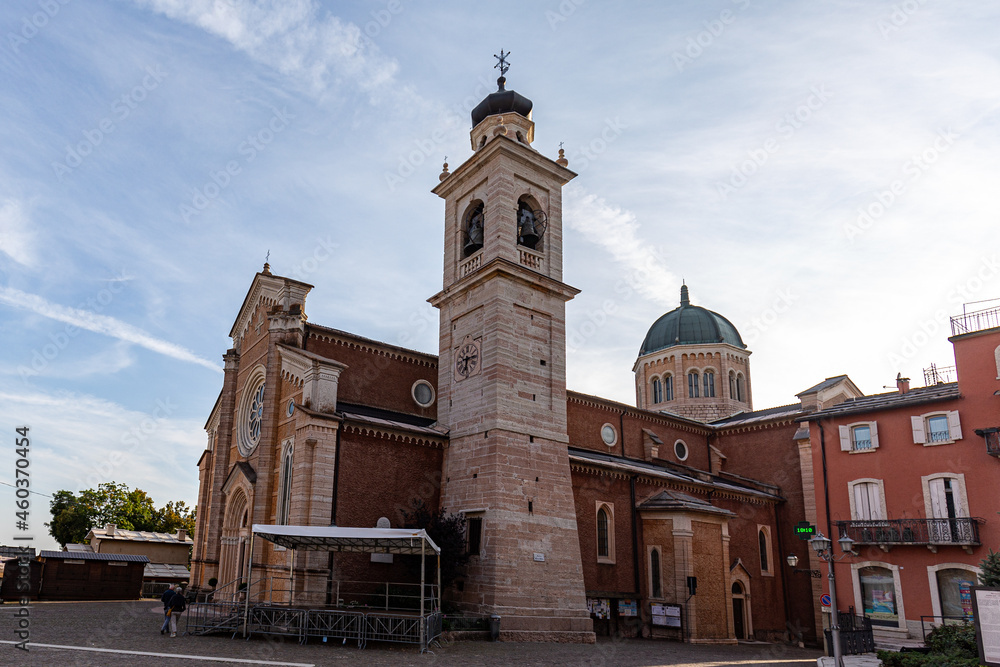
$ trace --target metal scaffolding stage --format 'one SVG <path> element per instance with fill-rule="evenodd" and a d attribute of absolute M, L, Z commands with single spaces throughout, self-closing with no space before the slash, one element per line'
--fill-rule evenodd
<path fill-rule="evenodd" d="M 186 614 L 187 632 L 195 635 L 222 631 L 247 638 L 255 634 L 293 637 L 303 644 L 311 638 L 353 640 L 362 648 L 369 641 L 395 642 L 419 644 L 422 652 L 441 634 L 443 621 L 440 606 L 440 549 L 424 530 L 267 525 L 254 524 L 251 541 L 258 537 L 293 550 L 421 555 L 421 580 L 419 586 L 419 611 L 390 609 L 389 583 L 385 584 L 385 609 L 376 611 L 374 607 L 306 607 L 276 604 L 269 599 L 253 601 L 248 593 L 252 585 L 248 585 L 242 600 L 193 603 Z M 426 555 L 437 556 L 437 585 L 425 583 Z M 253 582 L 252 558 L 243 581 Z"/>

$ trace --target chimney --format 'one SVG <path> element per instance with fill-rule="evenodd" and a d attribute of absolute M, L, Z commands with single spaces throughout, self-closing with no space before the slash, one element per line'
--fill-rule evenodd
<path fill-rule="evenodd" d="M 898 392 L 900 395 L 908 393 L 910 389 L 910 378 L 902 378 L 901 373 L 897 373 L 896 383 Z"/>
<path fill-rule="evenodd" d="M 115 534 L 116 524 L 112 523 L 108 523 L 105 528 L 106 530 L 106 534 L 109 538 Z"/>
<path fill-rule="evenodd" d="M 182 528 L 179 528 L 176 535 L 177 539 L 182 542 L 186 540 L 186 529 Z"/>

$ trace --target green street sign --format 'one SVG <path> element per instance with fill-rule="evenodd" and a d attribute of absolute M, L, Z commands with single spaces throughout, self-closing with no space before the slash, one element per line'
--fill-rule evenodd
<path fill-rule="evenodd" d="M 809 540 L 815 535 L 815 525 L 810 524 L 806 521 L 802 521 L 795 525 L 795 534 L 802 540 Z"/>

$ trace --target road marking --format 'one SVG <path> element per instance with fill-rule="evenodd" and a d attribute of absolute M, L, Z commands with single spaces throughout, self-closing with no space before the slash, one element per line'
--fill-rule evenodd
<path fill-rule="evenodd" d="M 270 665 L 286 667 L 315 667 L 314 663 L 303 663 L 283 662 L 208 656 L 200 656 L 183 654 L 165 653 L 85 647 L 42 644 L 31 642 L 27 644 L 31 648 L 43 648 L 84 651 L 169 658 L 236 663 L 260 665 Z M 5 640 L 0 640 L 4 644 L 17 644 L 21 642 Z"/>

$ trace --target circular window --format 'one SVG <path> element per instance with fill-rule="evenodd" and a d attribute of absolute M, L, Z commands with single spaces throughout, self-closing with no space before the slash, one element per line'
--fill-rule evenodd
<path fill-rule="evenodd" d="M 605 423 L 601 429 L 601 437 L 604 443 L 609 446 L 614 446 L 617 442 L 617 432 L 611 424 Z"/>
<path fill-rule="evenodd" d="M 288 416 L 292 416 L 295 406 L 294 399 L 290 399 L 288 402 L 287 409 L 286 411 Z"/>
<path fill-rule="evenodd" d="M 411 394 L 415 402 L 420 406 L 424 408 L 431 406 L 434 402 L 435 398 L 435 392 L 433 387 L 427 380 L 418 380 L 413 385 L 411 389 Z"/>
<path fill-rule="evenodd" d="M 241 399 L 239 415 L 238 449 L 243 456 L 248 456 L 256 447 L 260 441 L 264 408 L 265 377 L 262 365 L 253 371 L 245 386 L 245 390 Z"/>
<path fill-rule="evenodd" d="M 674 451 L 675 455 L 679 460 L 683 461 L 688 458 L 688 448 L 686 444 L 681 440 L 677 440 L 674 445 Z"/>

